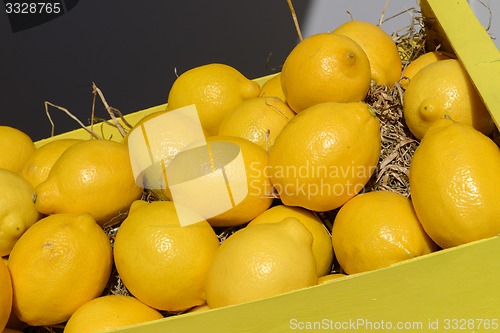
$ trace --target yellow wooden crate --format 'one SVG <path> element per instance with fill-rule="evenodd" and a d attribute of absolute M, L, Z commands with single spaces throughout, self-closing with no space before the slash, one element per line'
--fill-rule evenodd
<path fill-rule="evenodd" d="M 384 269 L 352 275 L 320 285 L 287 293 L 274 297 L 223 308 L 168 317 L 160 320 L 114 330 L 111 332 L 132 333 L 197 332 L 277 332 L 300 331 L 371 332 L 391 331 L 398 332 L 487 332 L 500 331 L 500 237 L 496 236 L 399 263 Z M 443 48 L 453 51 L 464 65 L 494 119 L 496 126 L 500 127 L 500 95 L 497 91 L 497 84 L 500 80 L 500 53 L 483 27 L 476 19 L 466 0 L 422 0 L 420 5 L 424 16 L 435 24 L 438 38 Z M 135 124 L 142 116 L 166 108 L 163 104 L 125 116 L 130 123 Z M 106 124 L 97 124 L 94 129 L 117 138 L 121 137 L 117 130 Z M 88 138 L 90 134 L 80 129 L 56 136 L 59 137 Z M 50 138 L 36 142 L 40 145 L 54 139 Z M 261 84 L 270 77 L 256 79 Z"/>

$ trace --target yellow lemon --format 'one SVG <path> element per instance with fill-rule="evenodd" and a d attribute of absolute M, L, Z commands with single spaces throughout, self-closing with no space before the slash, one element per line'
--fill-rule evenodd
<path fill-rule="evenodd" d="M 196 306 L 188 310 L 187 312 L 192 312 L 205 311 L 210 310 L 210 308 L 206 303 L 198 306 Z"/>
<path fill-rule="evenodd" d="M 39 219 L 40 215 L 36 209 L 33 200 L 33 188 L 30 183 L 18 174 L 8 170 L 0 168 L 0 256 L 4 256 L 8 255 L 17 241 L 25 231 Z"/>
<path fill-rule="evenodd" d="M 104 289 L 110 276 L 112 265 L 112 250 L 108 237 L 90 214 L 54 214 L 40 220 L 27 230 L 16 244 L 9 257 L 8 265 L 11 272 L 14 293 L 13 308 L 15 314 L 22 321 L 32 326 L 51 325 L 57 324 L 68 320 L 75 310 L 83 304 L 100 295 Z"/>
<path fill-rule="evenodd" d="M 298 206 L 315 211 L 328 211 L 339 207 L 359 192 L 367 183 L 376 168 L 381 147 L 380 130 L 380 124 L 374 113 L 367 104 L 361 102 L 341 103 L 330 102 L 316 105 L 298 114 L 285 126 L 276 139 L 274 144 L 269 151 L 269 167 L 268 172 L 272 183 L 283 203 L 289 206 Z"/>
<path fill-rule="evenodd" d="M 241 303 L 272 296 L 297 289 L 315 285 L 317 281 L 317 272 L 314 257 L 312 251 L 312 235 L 302 223 L 295 218 L 291 217 L 277 223 L 270 223 L 248 226 L 237 231 L 224 241 L 218 251 L 210 268 L 206 285 L 207 303 L 210 308 L 217 308 L 229 305 Z"/>
<path fill-rule="evenodd" d="M 74 144 L 83 141 L 79 139 L 56 139 L 39 147 L 38 147 L 28 160 L 24 164 L 20 171 L 20 173 L 24 178 L 30 182 L 33 187 L 35 187 L 47 179 L 48 174 L 53 165 L 67 148 Z"/>
<path fill-rule="evenodd" d="M 229 111 L 223 119 L 219 128 L 218 135 L 226 135 L 240 137 L 244 138 L 259 145 L 266 150 L 273 144 L 276 137 L 286 124 L 295 114 L 288 106 L 287 104 L 277 97 L 255 97 L 244 101 Z"/>
<path fill-rule="evenodd" d="M 316 104 L 327 102 L 356 102 L 364 100 L 370 86 L 370 64 L 366 54 L 358 43 L 349 38 L 339 34 L 327 33 L 319 33 L 306 38 L 296 45 L 286 58 L 281 73 L 282 88 L 288 105 L 297 113 Z"/>
<path fill-rule="evenodd" d="M 132 127 L 129 131 L 128 130 L 126 134 L 123 138 L 122 141 L 126 146 L 128 143 L 128 138 L 130 134 L 133 130 L 138 128 L 143 124 L 148 121 L 162 115 L 163 114 L 167 112 L 166 108 L 165 106 L 165 110 L 156 111 L 146 115 L 139 119 L 139 121 L 135 124 Z"/>
<path fill-rule="evenodd" d="M 409 83 L 415 74 L 423 68 L 428 65 L 437 61 L 454 58 L 454 55 L 445 52 L 437 51 L 430 51 L 421 55 L 409 63 L 404 70 L 402 74 L 403 74 L 402 78 L 399 83 L 406 89 Z"/>
<path fill-rule="evenodd" d="M 429 64 L 416 73 L 408 85 L 404 97 L 403 109 L 405 120 L 410 130 L 415 137 L 420 140 L 433 122 L 442 118 L 446 115 L 455 121 L 470 125 L 486 135 L 490 134 L 494 127 L 493 121 L 480 96 L 465 70 L 457 59 L 446 59 Z"/>
<path fill-rule="evenodd" d="M 282 101 L 286 101 L 286 99 L 282 88 L 281 77 L 281 73 L 278 73 L 270 78 L 265 82 L 263 84 L 260 91 L 259 97 L 277 97 L 281 99 Z"/>
<path fill-rule="evenodd" d="M 330 274 L 322 276 L 318 278 L 318 284 L 328 283 L 330 281 L 345 277 L 348 275 L 341 273 L 333 273 L 335 274 Z"/>
<path fill-rule="evenodd" d="M 0 262 L 0 332 L 4 329 L 9 319 L 11 311 L 12 305 L 12 287 L 10 273 L 5 262 Z"/>
<path fill-rule="evenodd" d="M 167 174 L 169 181 L 169 189 L 166 194 L 169 199 L 182 203 L 185 207 L 189 207 L 205 217 L 212 226 L 220 227 L 241 225 L 248 222 L 270 207 L 274 198 L 271 184 L 267 173 L 268 163 L 268 155 L 264 148 L 243 138 L 227 136 L 211 136 L 206 139 L 207 144 L 186 150 L 176 155 L 167 168 Z"/>
<path fill-rule="evenodd" d="M 359 44 L 366 54 L 370 63 L 371 77 L 378 85 L 384 85 L 391 86 L 400 79 L 402 70 L 402 60 L 395 42 L 382 28 L 369 22 L 356 20 L 352 20 L 341 25 L 332 31 L 332 33 L 343 35 L 350 38 Z"/>
<path fill-rule="evenodd" d="M 197 109 L 202 126 L 209 135 L 215 135 L 222 119 L 228 110 L 240 103 L 246 99 L 259 96 L 260 88 L 259 84 L 245 77 L 243 74 L 233 67 L 225 64 L 212 63 L 193 68 L 181 74 L 174 82 L 169 92 L 167 110 L 172 110 L 189 105 L 195 104 Z"/>
<path fill-rule="evenodd" d="M 500 206 L 499 202 L 500 194 L 500 151 L 493 141 L 470 126 L 447 119 L 437 121 L 432 125 L 424 136 L 411 161 L 409 178 L 412 201 L 417 215 L 425 230 L 434 241 L 443 248 L 447 248 L 500 234 Z"/>
<path fill-rule="evenodd" d="M 249 223 L 249 225 L 253 225 L 265 223 L 274 223 L 282 221 L 284 218 L 291 217 L 297 218 L 311 233 L 313 237 L 312 251 L 315 256 L 318 276 L 322 276 L 330 273 L 333 259 L 333 251 L 330 234 L 320 219 L 312 212 L 300 207 L 293 207 L 282 205 L 277 205 L 272 207 L 260 214 Z"/>
<path fill-rule="evenodd" d="M 91 333 L 156 320 L 163 318 L 160 312 L 146 305 L 135 298 L 130 296 L 116 295 L 109 295 L 96 298 L 82 305 L 75 311 L 66 324 L 64 329 L 64 333 Z"/>
<path fill-rule="evenodd" d="M 352 274 L 386 267 L 392 264 L 430 253 L 438 248 L 425 232 L 417 218 L 410 199 L 398 193 L 386 191 L 375 191 L 360 194 L 348 201 L 339 211 L 335 218 L 332 230 L 332 241 L 335 255 L 340 265 L 347 274 Z"/>
<path fill-rule="evenodd" d="M 81 213 L 88 212 L 102 225 L 107 223 L 120 213 L 125 213 L 132 202 L 141 196 L 142 190 L 136 183 L 131 167 L 129 153 L 127 147 L 120 143 L 108 140 L 101 139 L 97 140 L 85 140 L 69 147 L 54 164 L 46 180 L 35 188 L 36 199 L 35 204 L 38 211 L 43 214 L 66 213 Z"/>
<path fill-rule="evenodd" d="M 114 245 L 114 256 L 117 269 L 121 279 L 129 291 L 142 302 L 156 309 L 171 311 L 182 311 L 204 303 L 205 299 L 204 285 L 209 268 L 216 251 L 219 247 L 219 241 L 214 231 L 208 223 L 204 221 L 186 226 L 181 226 L 179 216 L 194 213 L 190 211 L 181 212 L 182 208 L 169 201 L 157 201 L 149 203 L 142 201 L 137 201 L 132 205 L 128 217 L 124 220 L 117 233 Z"/>
<path fill-rule="evenodd" d="M 7 169 L 14 172 L 18 172 L 24 164 L 36 150 L 35 146 L 31 138 L 27 134 L 20 130 L 9 126 L 0 126 L 0 168 Z"/>
<path fill-rule="evenodd" d="M 186 107 L 181 110 L 176 110 L 175 112 L 159 111 L 143 117 L 127 135 L 126 144 L 129 150 L 131 166 L 133 171 L 136 176 L 136 183 L 153 193 L 156 198 L 160 200 L 168 200 L 165 194 L 165 188 L 168 180 L 165 173 L 165 169 L 176 155 L 192 143 L 204 139 L 206 135 L 200 125 L 198 117 L 195 109 L 191 107 Z"/>

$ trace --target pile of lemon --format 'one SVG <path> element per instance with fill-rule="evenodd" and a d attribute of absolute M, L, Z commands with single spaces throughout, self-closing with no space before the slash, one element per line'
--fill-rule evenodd
<path fill-rule="evenodd" d="M 379 27 L 368 22 L 350 21 L 329 32 L 306 37 L 289 53 L 280 72 L 260 86 L 229 65 L 212 63 L 181 73 L 169 92 L 167 109 L 146 117 L 135 126 L 134 130 L 178 108 L 195 104 L 206 141 L 213 154 L 225 154 L 220 143 L 238 147 L 246 172 L 239 180 L 248 186 L 248 193 L 231 208 L 214 216 L 200 217 L 193 211 L 175 206 L 169 188 L 152 189 L 158 200 L 146 198 L 144 184 L 137 181 L 131 166 L 127 136 L 120 142 L 103 139 L 55 139 L 38 148 L 23 131 L 0 125 L 0 253 L 6 264 L 0 264 L 0 330 L 64 324 L 64 332 L 90 332 L 159 319 L 171 314 L 210 309 L 251 301 L 322 283 L 350 274 L 377 269 L 441 249 L 500 234 L 500 150 L 489 137 L 495 126 L 458 59 L 436 51 L 426 53 L 404 66 L 394 40 Z M 376 174 L 381 150 L 380 120 L 365 99 L 371 85 L 400 86 L 404 89 L 404 121 L 420 144 L 412 159 L 409 175 L 411 197 L 389 191 L 365 191 L 369 180 Z M 178 161 L 177 155 L 190 145 L 165 134 L 155 153 L 169 161 L 187 181 L 215 170 L 214 165 L 198 163 L 197 156 Z M 104 293 L 115 268 L 129 295 Z M 336 211 L 331 231 L 314 213 Z M 201 220 L 197 223 L 181 227 L 180 214 Z M 116 237 L 111 237 L 103 230 L 110 225 L 118 225 Z M 234 230 L 226 239 L 220 238 L 220 230 Z M 342 268 L 331 270 L 335 257 Z M 201 197 L 211 197 L 213 193 L 201 193 Z"/>

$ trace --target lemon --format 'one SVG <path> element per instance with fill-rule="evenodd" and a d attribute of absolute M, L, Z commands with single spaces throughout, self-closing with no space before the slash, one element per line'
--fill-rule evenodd
<path fill-rule="evenodd" d="M 135 201 L 132 206 L 128 217 L 124 220 L 117 233 L 114 245 L 114 256 L 117 269 L 121 279 L 129 291 L 142 302 L 156 309 L 171 311 L 182 311 L 204 303 L 205 299 L 204 285 L 208 270 L 216 251 L 219 247 L 219 241 L 214 231 L 206 221 L 182 227 L 180 223 L 177 211 L 181 208 L 168 201 L 157 201 L 149 203 L 142 201 Z M 178 214 L 195 214 L 192 212 L 182 212 Z"/>
<path fill-rule="evenodd" d="M 286 124 L 295 114 L 287 105 L 287 104 L 277 97 L 255 97 L 244 101 L 229 111 L 223 119 L 219 128 L 218 135 L 226 135 L 244 138 L 259 145 L 266 150 L 273 144 L 276 137 Z"/>
<path fill-rule="evenodd" d="M 167 112 L 166 108 L 165 106 L 165 110 L 156 111 L 146 115 L 140 118 L 138 122 L 128 131 L 127 132 L 125 136 L 123 137 L 122 142 L 127 145 L 128 143 L 128 139 L 130 134 L 133 130 L 138 128 L 143 124 L 146 122 L 164 114 Z"/>
<path fill-rule="evenodd" d="M 415 153 L 411 162 L 409 175 L 411 196 L 416 213 L 425 230 L 434 241 L 443 248 L 447 248 L 500 234 L 500 205 L 498 199 L 500 195 L 500 150 L 492 140 L 470 126 L 447 119 L 443 119 L 435 122 L 426 133 Z"/>
<path fill-rule="evenodd" d="M 36 209 L 32 198 L 33 188 L 28 181 L 23 178 L 18 174 L 8 170 L 0 168 L 0 256 L 5 256 L 9 254 L 14 245 L 24 232 L 40 218 L 40 215 Z"/>
<path fill-rule="evenodd" d="M 131 169 L 129 153 L 127 147 L 120 143 L 108 140 L 99 139 L 97 140 L 85 140 L 79 143 L 71 145 L 54 164 L 46 180 L 35 188 L 36 201 L 35 205 L 38 211 L 43 214 L 66 213 L 80 213 L 89 212 L 99 224 L 104 225 L 120 213 L 125 213 L 132 202 L 140 197 L 143 189 L 137 186 Z"/>
<path fill-rule="evenodd" d="M 253 225 L 265 223 L 274 223 L 282 221 L 284 218 L 291 217 L 297 218 L 311 233 L 313 237 L 312 249 L 316 262 L 318 276 L 323 276 L 330 273 L 333 259 L 333 251 L 330 234 L 320 219 L 312 212 L 300 207 L 293 207 L 282 205 L 277 205 L 272 207 L 260 214 L 247 225 Z"/>
<path fill-rule="evenodd" d="M 194 312 L 210 310 L 210 308 L 206 303 L 198 306 L 196 306 L 188 310 L 187 312 Z"/>
<path fill-rule="evenodd" d="M 174 82 L 169 92 L 167 110 L 172 110 L 189 105 L 195 104 L 197 109 L 202 126 L 209 135 L 215 135 L 222 119 L 228 110 L 240 103 L 246 99 L 259 96 L 260 91 L 260 87 L 258 83 L 247 78 L 235 68 L 226 64 L 212 63 L 193 68 L 181 74 Z"/>
<path fill-rule="evenodd" d="M 21 332 L 22 329 L 27 327 L 26 323 L 19 320 L 12 310 L 13 295 L 12 284 L 9 270 L 5 271 L 0 267 L 0 322 L 0 332 L 4 321 L 4 316 L 7 316 L 8 319 L 4 325 L 5 327 L 3 332 Z M 3 261 L 6 267 L 8 267 L 8 256 L 3 257 Z M 8 277 L 8 283 L 6 280 Z"/>
<path fill-rule="evenodd" d="M 351 274 L 383 268 L 395 263 L 433 252 L 438 248 L 425 232 L 420 223 L 414 210 L 410 199 L 398 193 L 386 191 L 375 191 L 357 195 L 341 207 L 335 218 L 332 230 L 332 242 L 335 255 L 340 265 L 347 274 Z"/>
<path fill-rule="evenodd" d="M 428 65 L 437 61 L 453 58 L 455 57 L 452 54 L 444 52 L 438 51 L 430 51 L 421 55 L 409 63 L 404 70 L 403 73 L 402 79 L 399 81 L 402 87 L 406 89 L 409 83 L 415 74 L 423 68 Z"/>
<path fill-rule="evenodd" d="M 0 168 L 7 169 L 14 172 L 18 172 L 23 165 L 30 157 L 36 149 L 32 139 L 24 132 L 16 128 L 8 126 L 0 126 Z"/>
<path fill-rule="evenodd" d="M 90 333 L 146 322 L 163 318 L 161 313 L 139 301 L 134 297 L 121 295 L 108 295 L 96 298 L 82 305 L 75 311 L 66 324 L 64 329 L 64 333 Z"/>
<path fill-rule="evenodd" d="M 400 79 L 402 70 L 402 60 L 395 42 L 381 27 L 365 21 L 353 20 L 340 25 L 331 32 L 333 33 L 343 35 L 350 38 L 359 44 L 366 54 L 370 63 L 371 79 L 377 84 L 391 86 Z"/>
<path fill-rule="evenodd" d="M 348 275 L 341 273 L 332 273 L 334 274 L 330 274 L 322 276 L 318 278 L 318 284 L 321 284 L 330 282 L 330 281 L 345 277 Z"/>
<path fill-rule="evenodd" d="M 54 214 L 40 220 L 27 230 L 16 244 L 9 257 L 8 265 L 11 272 L 14 293 L 13 310 L 16 316 L 22 321 L 32 326 L 53 325 L 66 321 L 78 307 L 101 294 L 109 280 L 112 264 L 112 249 L 107 236 L 90 214 Z"/>
<path fill-rule="evenodd" d="M 276 223 L 259 224 L 246 227 L 237 231 L 225 240 L 217 252 L 207 278 L 206 290 L 208 306 L 212 309 L 273 296 L 286 292 L 314 285 L 317 283 L 317 271 L 314 256 L 311 248 L 313 239 L 311 234 L 305 226 L 295 218 L 291 217 Z"/>
<path fill-rule="evenodd" d="M 282 88 L 281 77 L 281 73 L 278 73 L 270 78 L 265 82 L 263 84 L 260 91 L 259 97 L 277 97 L 281 99 L 282 101 L 286 101 L 286 99 Z"/>
<path fill-rule="evenodd" d="M 295 46 L 286 58 L 281 73 L 282 88 L 288 105 L 297 113 L 316 104 L 327 102 L 357 102 L 365 99 L 371 83 L 370 64 L 366 54 L 358 43 L 349 38 L 339 34 L 327 33 L 320 33 L 307 37 Z"/>
<path fill-rule="evenodd" d="M 465 70 L 457 59 L 446 59 L 429 64 L 416 73 L 408 85 L 404 96 L 403 105 L 404 117 L 409 129 L 416 138 L 420 140 L 433 122 L 444 117 L 445 115 L 458 122 L 470 125 L 486 135 L 490 134 L 494 127 L 493 121 L 480 96 Z"/>
<path fill-rule="evenodd" d="M 167 174 L 169 181 L 169 190 L 166 194 L 169 199 L 181 203 L 185 206 L 197 211 L 200 215 L 204 216 L 211 225 L 216 227 L 237 226 L 248 222 L 270 207 L 274 198 L 271 183 L 267 174 L 268 162 L 268 155 L 264 148 L 243 138 L 227 136 L 211 136 L 206 139 L 206 145 L 186 150 L 176 155 L 167 168 Z M 171 192 L 175 188 L 175 195 Z"/>
<path fill-rule="evenodd" d="M 35 150 L 35 151 L 31 156 L 24 164 L 20 171 L 20 173 L 24 178 L 30 182 L 33 187 L 35 187 L 47 179 L 48 174 L 53 165 L 67 148 L 74 144 L 83 141 L 79 139 L 55 139 L 55 140 L 45 144 Z"/>
<path fill-rule="evenodd" d="M 339 207 L 359 192 L 366 184 L 376 168 L 381 146 L 379 121 L 367 104 L 361 102 L 341 103 L 331 102 L 316 105 L 298 114 L 285 126 L 276 139 L 274 144 L 269 151 L 269 166 L 268 173 L 274 187 L 283 203 L 289 206 L 298 206 L 315 211 L 328 211 Z"/>
<path fill-rule="evenodd" d="M 168 180 L 165 173 L 165 169 L 176 155 L 190 144 L 199 140 L 204 140 L 206 134 L 201 127 L 195 108 L 191 107 L 187 107 L 174 112 L 158 111 L 143 117 L 127 135 L 126 142 L 129 151 L 131 164 L 134 175 L 136 175 L 136 183 L 153 193 L 156 198 L 160 200 L 168 200 L 165 194 L 165 190 Z"/>
<path fill-rule="evenodd" d="M 7 267 L 6 262 L 0 262 L 0 332 L 4 329 L 9 319 L 11 311 L 12 305 L 12 296 L 13 298 L 11 279 L 9 270 Z"/>

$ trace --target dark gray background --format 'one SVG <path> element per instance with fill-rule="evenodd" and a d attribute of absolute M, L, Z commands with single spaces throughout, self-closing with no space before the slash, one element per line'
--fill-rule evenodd
<path fill-rule="evenodd" d="M 236 68 L 249 78 L 255 78 L 273 73 L 281 64 L 288 53 L 298 41 L 297 35 L 286 0 L 272 0 L 233 1 L 227 0 L 195 1 L 139 1 L 127 0 L 113 1 L 83 0 L 65 14 L 51 21 L 29 29 L 13 33 L 3 7 L 0 16 L 0 124 L 12 126 L 23 130 L 35 140 L 50 136 L 51 126 L 45 113 L 44 100 L 67 108 L 87 125 L 92 103 L 92 81 L 102 90 L 109 104 L 126 114 L 166 102 L 169 89 L 175 79 L 174 68 L 180 73 L 196 66 L 214 62 L 225 63 Z M 56 126 L 56 134 L 80 127 L 76 122 L 60 111 L 51 108 L 51 114 Z M 307 1 L 293 1 L 299 20 L 306 14 Z M 98 116 L 107 116 L 100 101 L 96 110 Z M 270 52 L 272 56 L 268 63 Z"/>
<path fill-rule="evenodd" d="M 44 110 L 44 100 L 66 107 L 80 119 L 87 123 L 92 103 L 92 80 L 102 89 L 109 103 L 125 114 L 166 102 L 169 89 L 175 78 L 174 67 L 180 73 L 193 67 L 212 62 L 220 62 L 234 66 L 250 79 L 273 73 L 298 41 L 296 32 L 286 0 L 267 0 L 235 1 L 225 0 L 199 1 L 73 0 L 78 3 L 72 10 L 54 20 L 27 30 L 13 33 L 3 9 L 0 13 L 0 123 L 17 127 L 28 133 L 35 140 L 49 136 L 51 127 Z M 293 0 L 304 38 L 316 32 L 329 31 L 352 17 L 377 24 L 383 11 L 387 20 L 381 27 L 390 34 L 411 23 L 412 14 L 403 12 L 410 8 L 418 8 L 418 0 L 392 0 L 386 8 L 386 0 Z M 500 33 L 499 15 L 500 0 L 469 0 L 470 5 L 486 28 L 491 22 L 490 34 L 494 37 Z M 79 126 L 61 111 L 52 110 L 51 114 L 56 124 L 56 133 L 61 133 Z M 107 116 L 102 106 L 98 103 L 97 115 Z M 269 64 L 266 59 L 273 54 Z"/>

